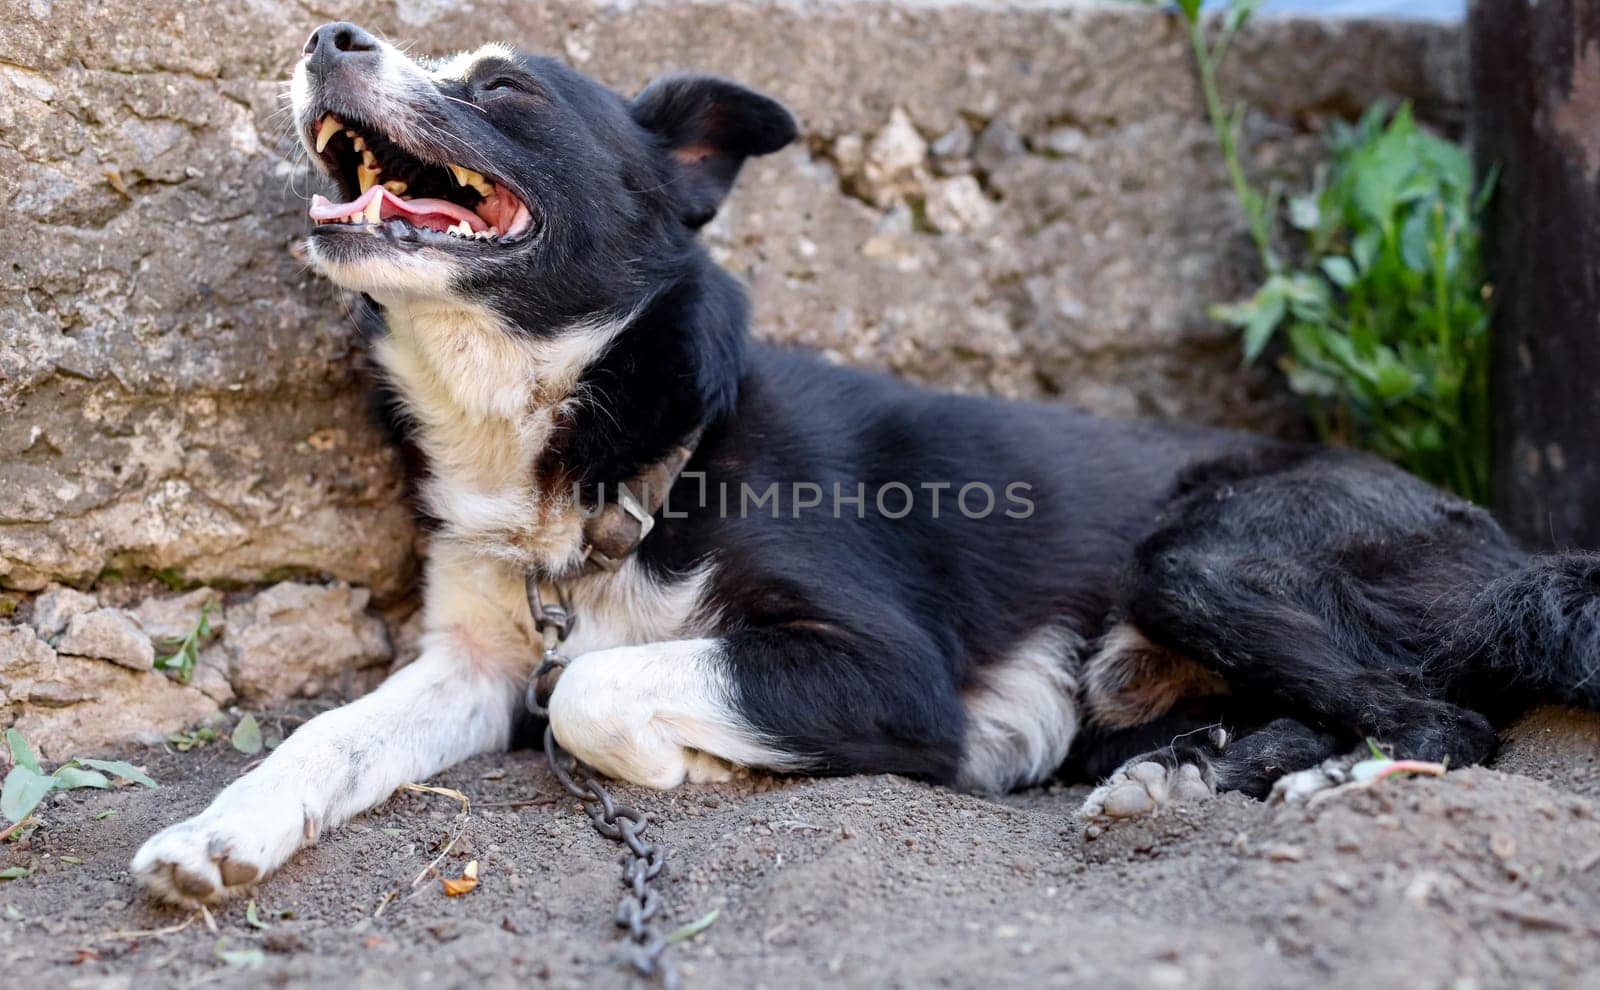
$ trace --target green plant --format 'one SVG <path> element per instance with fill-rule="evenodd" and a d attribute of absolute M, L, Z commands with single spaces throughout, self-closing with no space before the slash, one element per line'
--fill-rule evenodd
<path fill-rule="evenodd" d="M 213 635 L 208 619 L 217 606 L 216 598 L 206 598 L 202 604 L 199 616 L 195 624 L 185 636 L 166 645 L 172 652 L 155 660 L 155 669 L 176 671 L 179 681 L 186 684 L 191 681 L 198 658 L 198 651 L 201 644 Z"/>
<path fill-rule="evenodd" d="M 81 788 L 110 788 L 110 780 L 106 774 L 128 780 L 153 789 L 158 786 L 151 778 L 127 762 L 73 758 L 50 774 L 44 772 L 38 759 L 21 734 L 16 729 L 7 729 L 5 735 L 12 764 L 0 789 L 0 815 L 13 824 L 4 833 L 9 836 L 20 831 L 40 802 L 53 791 Z"/>
<path fill-rule="evenodd" d="M 1284 342 L 1280 365 L 1294 391 L 1305 398 L 1322 438 L 1371 450 L 1436 483 L 1482 503 L 1489 495 L 1488 294 L 1481 253 L 1480 216 L 1493 179 L 1476 184 L 1470 159 L 1460 147 L 1418 127 L 1407 105 L 1392 113 L 1374 106 L 1355 124 L 1331 127 L 1330 160 L 1311 191 L 1288 201 L 1288 220 L 1297 237 L 1288 252 L 1275 243 L 1282 197 L 1275 186 L 1263 193 L 1247 177 L 1239 150 L 1244 109 L 1224 106 L 1216 75 L 1236 34 L 1261 0 L 1230 0 L 1215 27 L 1200 16 L 1200 0 L 1178 0 L 1194 51 L 1202 94 L 1234 191 L 1262 265 L 1265 279 L 1249 299 L 1212 308 L 1212 316 L 1241 329 L 1246 362 L 1256 361 L 1275 338 Z"/>

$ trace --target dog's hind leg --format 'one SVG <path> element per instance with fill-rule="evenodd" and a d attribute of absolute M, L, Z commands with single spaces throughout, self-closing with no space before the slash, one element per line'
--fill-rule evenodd
<path fill-rule="evenodd" d="M 316 717 L 292 734 L 257 768 L 225 788 L 201 814 L 156 834 L 141 847 L 131 864 L 132 873 L 155 895 L 182 905 L 215 901 L 248 888 L 275 870 L 320 833 L 385 800 L 401 783 L 420 781 L 469 756 L 507 746 L 523 680 L 535 655 L 520 573 L 498 562 L 478 560 L 437 545 L 429 569 L 426 615 L 428 630 L 422 655 L 366 697 Z"/>
<path fill-rule="evenodd" d="M 1236 558 L 1202 550 L 1166 547 L 1142 550 L 1129 585 L 1126 606 L 1129 618 L 1150 640 L 1210 666 L 1237 688 L 1282 702 L 1285 709 L 1355 738 L 1367 736 L 1393 747 L 1397 756 L 1464 765 L 1480 763 L 1494 752 L 1497 740 L 1492 726 L 1482 715 L 1432 696 L 1413 662 L 1403 659 L 1404 642 L 1378 642 L 1373 615 L 1377 607 L 1348 576 L 1279 559 Z"/>

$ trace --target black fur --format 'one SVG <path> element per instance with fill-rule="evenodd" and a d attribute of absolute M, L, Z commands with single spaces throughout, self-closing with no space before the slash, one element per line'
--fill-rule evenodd
<path fill-rule="evenodd" d="M 938 394 L 747 340 L 748 308 L 740 288 L 695 241 L 748 157 L 776 151 L 796 136 L 794 120 L 775 102 L 720 79 L 674 76 L 628 102 L 552 58 L 483 61 L 468 80 L 446 86 L 435 115 L 482 159 L 465 163 L 505 179 L 539 209 L 540 231 L 526 246 L 482 249 L 461 292 L 500 311 L 522 334 L 549 335 L 582 320 L 634 316 L 611 348 L 583 377 L 580 402 L 538 470 L 542 484 L 576 481 L 589 498 L 660 457 L 698 424 L 706 431 L 664 518 L 638 552 L 649 571 L 665 578 L 714 561 L 712 596 L 737 709 L 761 735 L 813 773 L 896 772 L 942 782 L 957 779 L 966 721 L 963 699 L 1030 636 L 1047 627 L 1068 628 L 1092 643 L 1115 621 L 1129 621 L 1156 643 L 1219 670 L 1234 691 L 1210 717 L 1235 729 L 1236 742 L 1208 758 L 1220 785 L 1263 794 L 1273 777 L 1371 735 L 1407 756 L 1475 763 L 1496 745 L 1489 714 L 1543 692 L 1593 706 L 1600 702 L 1600 557 L 1526 558 L 1485 513 L 1366 455 L 1274 443 L 1251 435 L 1104 419 L 1063 407 Z M 1072 766 L 1087 774 L 1203 723 L 1178 711 L 1144 732 L 1086 733 Z M 779 516 L 722 511 L 720 494 L 798 482 L 820 486 L 824 506 L 796 513 L 785 487 Z M 1032 513 L 969 519 L 953 504 L 957 488 L 977 481 L 999 494 L 1022 484 Z M 912 487 L 917 507 L 902 519 L 885 518 L 873 504 L 896 481 Z M 865 515 L 831 513 L 834 484 L 849 496 L 864 485 Z M 949 483 L 936 519 L 926 484 Z"/>

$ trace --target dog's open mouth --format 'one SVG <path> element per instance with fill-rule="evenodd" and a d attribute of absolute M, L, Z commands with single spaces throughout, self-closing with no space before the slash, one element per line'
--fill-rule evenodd
<path fill-rule="evenodd" d="M 386 232 L 407 238 L 438 235 L 502 243 L 520 238 L 530 230 L 534 221 L 529 207 L 504 184 L 460 165 L 423 161 L 373 128 L 364 127 L 327 115 L 317 120 L 313 147 L 350 200 L 338 204 L 320 196 L 313 197 L 309 215 L 317 225 L 342 224 L 382 226 Z"/>

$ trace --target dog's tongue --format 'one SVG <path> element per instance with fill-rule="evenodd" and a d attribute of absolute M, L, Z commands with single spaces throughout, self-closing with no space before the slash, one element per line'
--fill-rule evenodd
<path fill-rule="evenodd" d="M 442 232 L 465 221 L 474 232 L 488 230 L 489 223 L 469 209 L 443 199 L 401 199 L 380 185 L 374 185 L 358 198 L 346 203 L 334 203 L 320 195 L 313 197 L 309 213 L 312 219 L 319 222 L 340 221 L 355 219 L 375 223 L 395 217 L 402 217 L 415 226 Z"/>

